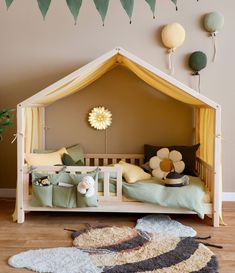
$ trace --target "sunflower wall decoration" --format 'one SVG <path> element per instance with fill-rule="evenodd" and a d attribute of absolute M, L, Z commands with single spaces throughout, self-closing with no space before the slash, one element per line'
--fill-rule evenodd
<path fill-rule="evenodd" d="M 94 107 L 89 114 L 88 119 L 88 121 L 92 127 L 98 130 L 106 130 L 112 123 L 112 115 L 110 111 L 104 107 L 102 106 L 98 106 L 100 107 Z"/>

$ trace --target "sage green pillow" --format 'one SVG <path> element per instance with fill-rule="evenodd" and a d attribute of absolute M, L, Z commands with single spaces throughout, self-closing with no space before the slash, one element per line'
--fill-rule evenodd
<path fill-rule="evenodd" d="M 77 145 L 74 145 L 70 147 L 66 148 L 68 153 L 75 162 L 79 162 L 77 161 L 81 160 L 84 166 L 84 152 L 82 146 L 79 144 L 75 144 Z"/>
<path fill-rule="evenodd" d="M 79 160 L 76 162 L 74 161 L 70 155 L 65 153 L 64 155 L 63 153 L 62 160 L 63 164 L 66 166 L 82 166 L 84 165 L 82 161 L 83 160 Z"/>
<path fill-rule="evenodd" d="M 82 146 L 79 144 L 77 144 L 69 147 L 66 147 L 66 149 L 68 153 L 75 162 L 78 162 L 80 159 L 84 165 L 84 152 Z M 57 151 L 55 150 L 51 150 L 35 149 L 34 148 L 33 153 L 51 153 Z"/>

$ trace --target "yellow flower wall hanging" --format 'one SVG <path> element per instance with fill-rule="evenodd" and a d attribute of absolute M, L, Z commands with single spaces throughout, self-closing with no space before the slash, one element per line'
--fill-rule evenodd
<path fill-rule="evenodd" d="M 88 119 L 88 121 L 92 127 L 98 130 L 106 130 L 112 123 L 112 115 L 110 111 L 104 107 L 102 106 L 98 106 L 100 107 L 94 107 L 89 114 Z"/>

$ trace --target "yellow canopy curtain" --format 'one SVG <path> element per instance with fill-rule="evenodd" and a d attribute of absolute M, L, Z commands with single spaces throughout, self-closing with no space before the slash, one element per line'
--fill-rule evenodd
<path fill-rule="evenodd" d="M 43 138 L 42 140 L 43 132 L 43 126 L 44 122 L 42 119 L 42 113 L 43 109 L 40 107 L 34 107 L 30 108 L 28 107 L 26 108 L 25 109 L 25 120 L 24 141 L 24 152 L 27 153 L 32 153 L 34 149 L 38 149 L 42 148 Z"/>
<path fill-rule="evenodd" d="M 214 153 L 215 131 L 215 110 L 210 108 L 200 108 L 197 110 L 196 123 L 196 143 L 200 143 L 200 147 L 198 151 L 198 157 L 207 163 L 208 165 L 213 166 L 214 164 Z"/>
<path fill-rule="evenodd" d="M 107 72 L 119 65 L 121 65 L 127 68 L 137 75 L 138 77 L 157 90 L 181 102 L 195 106 L 198 109 L 197 114 L 196 141 L 201 143 L 198 154 L 201 159 L 213 167 L 214 132 L 214 127 L 215 111 L 204 102 L 187 93 L 176 86 L 136 63 L 130 59 L 120 54 L 116 54 L 107 60 L 87 68 L 76 78 L 49 93 L 45 96 L 37 100 L 36 103 L 42 105 L 48 105 L 58 100 L 73 94 L 84 88 L 95 81 Z M 26 108 L 25 149 L 26 152 L 31 152 L 40 146 L 42 142 L 40 138 L 42 128 L 40 127 L 42 123 L 41 120 L 40 108 Z"/>

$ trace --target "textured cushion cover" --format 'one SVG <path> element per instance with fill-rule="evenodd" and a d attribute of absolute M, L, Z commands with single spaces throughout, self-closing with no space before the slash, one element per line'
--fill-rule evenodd
<path fill-rule="evenodd" d="M 64 153 L 66 154 L 63 154 L 62 159 L 63 164 L 66 166 L 82 166 L 84 165 L 82 161 L 83 160 L 79 160 L 76 162 L 74 161 L 72 157 L 68 154 Z"/>
<path fill-rule="evenodd" d="M 84 165 L 84 154 L 82 146 L 79 144 L 77 144 L 69 147 L 66 147 L 67 152 L 75 162 L 78 162 L 80 159 Z M 35 149 L 34 150 L 33 152 L 38 154 L 49 153 L 55 152 L 55 150 L 51 150 Z"/>
<path fill-rule="evenodd" d="M 128 183 L 133 183 L 139 180 L 151 179 L 151 175 L 145 172 L 144 172 L 142 168 L 138 166 L 124 162 L 125 161 L 120 161 L 119 163 L 114 165 L 116 167 L 120 167 L 122 168 L 123 176 Z"/>
<path fill-rule="evenodd" d="M 40 154 L 33 153 L 25 154 L 25 159 L 28 164 L 34 166 L 44 166 L 48 165 L 50 166 L 57 165 L 61 165 L 62 163 L 61 156 L 65 153 L 67 153 L 66 148 L 61 148 L 61 149 L 55 152 L 49 153 L 38 153 Z"/>
<path fill-rule="evenodd" d="M 84 152 L 82 146 L 79 144 L 77 144 L 66 148 L 68 153 L 75 162 L 78 162 L 80 159 L 84 165 Z"/>
<path fill-rule="evenodd" d="M 197 145 L 187 146 L 169 146 L 167 147 L 170 151 L 175 150 L 179 151 L 182 155 L 182 160 L 184 161 L 185 165 L 185 169 L 183 172 L 183 174 L 185 174 L 193 176 L 197 176 L 197 173 L 195 169 L 196 159 L 196 152 L 198 149 L 200 145 L 201 144 L 195 144 Z M 147 162 L 149 161 L 151 157 L 155 156 L 157 151 L 164 147 L 162 146 L 155 146 L 147 144 L 144 145 L 145 162 Z"/>

